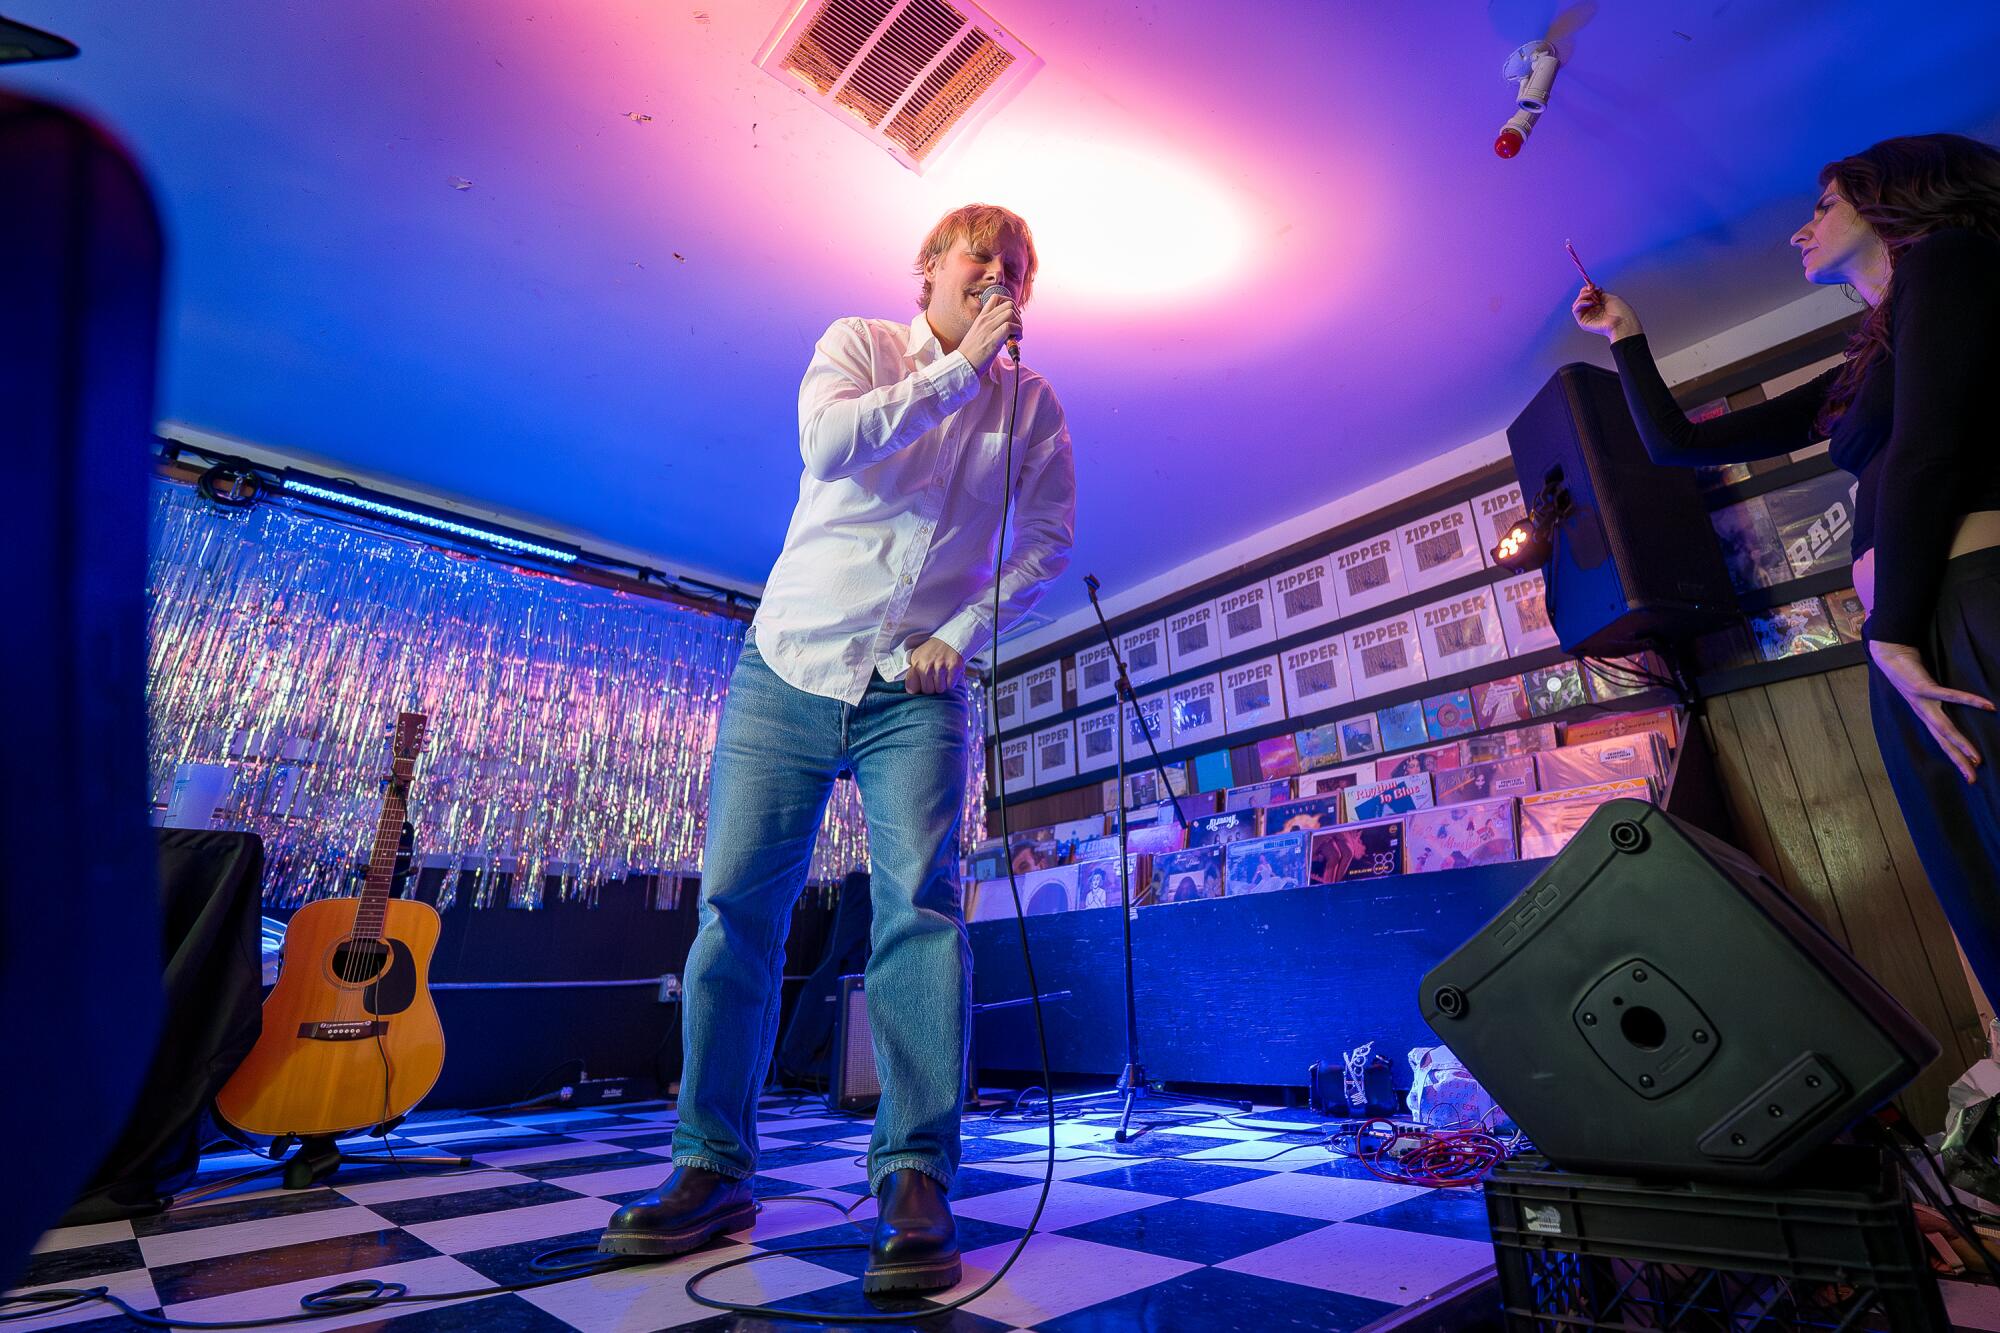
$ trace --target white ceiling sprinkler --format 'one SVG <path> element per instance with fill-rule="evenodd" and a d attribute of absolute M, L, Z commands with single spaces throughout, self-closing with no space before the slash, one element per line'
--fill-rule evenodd
<path fill-rule="evenodd" d="M 1511 54 L 1503 66 L 1503 77 L 1517 84 L 1516 113 L 1506 122 L 1494 143 L 1494 150 L 1501 158 L 1512 158 L 1518 154 L 1548 103 L 1549 94 L 1560 63 L 1554 48 L 1545 40 L 1536 40 L 1523 45 Z"/>

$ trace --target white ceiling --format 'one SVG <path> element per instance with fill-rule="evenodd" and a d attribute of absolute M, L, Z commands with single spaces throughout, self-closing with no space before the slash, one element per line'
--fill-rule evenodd
<path fill-rule="evenodd" d="M 1015 206 L 1036 229 L 1043 260 L 1025 358 L 1056 385 L 1073 425 L 1081 495 L 1077 563 L 1043 608 L 1058 615 L 1081 604 L 1083 569 L 1114 591 L 1504 426 L 1556 364 L 1602 353 L 1565 315 L 1577 282 L 1561 243 L 1571 237 L 1596 278 L 1633 299 L 1664 351 L 1715 333 L 1804 293 L 1786 238 L 1811 204 L 1819 164 L 1889 134 L 1951 129 L 2000 138 L 2000 5 L 1801 2 L 1210 3 L 993 0 L 991 7 L 1048 65 L 979 135 L 920 178 L 750 64 L 785 5 L 776 0 L 347 0 L 343 3 L 0 0 L 0 12 L 80 42 L 77 61 L 0 69 L 0 87 L 43 93 L 92 111 L 128 142 L 156 185 L 172 243 L 162 417 L 529 517 L 735 584 L 759 584 L 778 548 L 796 491 L 795 389 L 816 335 L 840 314 L 912 315 L 911 253 L 937 213 L 974 198 Z M 1489 147 L 1512 103 L 1499 66 L 1515 45 L 1555 28 L 1567 61 L 1540 129 L 1511 163 Z"/>

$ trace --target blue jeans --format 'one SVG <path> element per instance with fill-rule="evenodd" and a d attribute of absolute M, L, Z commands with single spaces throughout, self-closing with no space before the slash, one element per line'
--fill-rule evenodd
<path fill-rule="evenodd" d="M 871 1192 L 894 1170 L 915 1168 L 949 1187 L 958 1165 L 960 1112 L 970 1008 L 970 952 L 962 916 L 957 855 L 967 757 L 968 703 L 962 690 L 923 696 L 876 677 L 858 706 L 801 691 L 783 681 L 761 660 L 753 640 L 736 666 L 723 709 L 712 773 L 701 883 L 700 926 L 686 965 L 683 1071 L 672 1160 L 740 1178 L 755 1172 L 757 1107 L 779 1022 L 784 945 L 791 910 L 805 883 L 820 822 L 837 774 L 852 770 L 869 828 L 873 921 L 865 990 L 882 1091 L 868 1156 Z"/>

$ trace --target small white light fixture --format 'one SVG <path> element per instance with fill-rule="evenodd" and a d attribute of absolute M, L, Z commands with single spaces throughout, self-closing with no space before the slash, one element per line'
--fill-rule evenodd
<path fill-rule="evenodd" d="M 1503 77 L 1517 84 L 1516 113 L 1506 123 L 1494 142 L 1494 150 L 1501 158 L 1512 158 L 1518 154 L 1542 113 L 1546 110 L 1552 85 L 1560 64 L 1555 50 L 1547 41 L 1538 39 L 1522 46 L 1511 54 L 1503 66 Z"/>

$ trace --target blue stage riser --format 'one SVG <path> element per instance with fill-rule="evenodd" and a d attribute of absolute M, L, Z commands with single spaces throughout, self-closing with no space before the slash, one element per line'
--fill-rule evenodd
<path fill-rule="evenodd" d="M 1419 978 L 1488 922 L 1550 863 L 1542 860 L 1388 878 L 1375 885 L 1316 885 L 1278 892 L 1148 907 L 1138 911 L 1132 928 L 1141 1061 L 1152 1080 L 1279 1087 L 1306 1084 L 1308 1067 L 1370 1040 L 1395 1063 L 1398 1086 L 1408 1084 L 1407 1051 L 1439 1042 L 1418 1013 Z M 1027 922 L 1037 982 L 1043 993 L 1071 990 L 1072 998 L 1045 1005 L 1052 1069 L 1115 1076 L 1126 1061 L 1119 912 L 1101 909 L 1029 917 Z M 1017 924 L 1007 919 L 972 924 L 976 999 L 983 1004 L 1027 995 Z M 1040 1071 L 1031 1010 L 1025 1006 L 983 1013 L 978 1020 L 975 1056 L 983 1070 Z"/>

